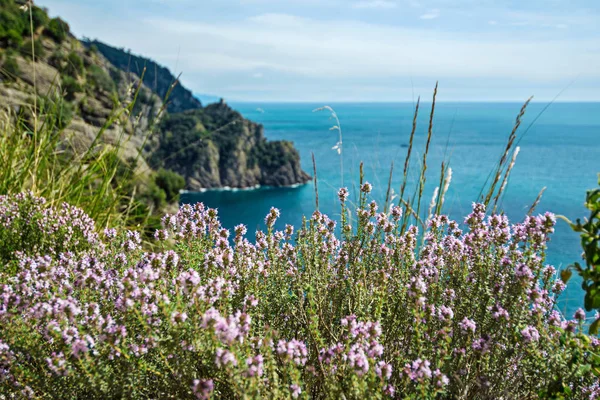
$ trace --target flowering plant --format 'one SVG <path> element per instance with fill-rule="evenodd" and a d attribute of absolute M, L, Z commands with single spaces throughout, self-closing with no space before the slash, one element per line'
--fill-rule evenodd
<path fill-rule="evenodd" d="M 280 212 L 273 208 L 265 220 L 267 231 L 258 231 L 250 242 L 245 226 L 236 226 L 233 236 L 219 224 L 217 212 L 200 204 L 182 206 L 177 214 L 163 217 L 163 229 L 156 232 L 156 251 L 144 251 L 138 232 L 107 230 L 100 236 L 93 233 L 93 223 L 81 212 L 68 206 L 58 210 L 46 209 L 43 200 L 25 194 L 0 198 L 0 238 L 19 238 L 0 242 L 4 266 L 0 271 L 0 393 L 32 398 L 414 398 L 543 398 L 563 396 L 598 398 L 598 371 L 588 365 L 598 352 L 599 340 L 581 333 L 585 316 L 581 311 L 568 321 L 555 310 L 556 299 L 565 287 L 553 267 L 544 264 L 545 249 L 555 222 L 553 214 L 531 216 L 512 226 L 504 215 L 486 216 L 485 206 L 477 203 L 462 225 L 442 215 L 431 215 L 423 233 L 415 227 L 400 229 L 402 210 L 393 206 L 388 213 L 378 212 L 378 204 L 367 201 L 371 186 L 363 183 L 353 225 L 347 221 L 347 190 L 340 190 L 342 213 L 339 223 L 316 211 L 296 232 L 291 225 L 279 232 L 274 227 Z"/>

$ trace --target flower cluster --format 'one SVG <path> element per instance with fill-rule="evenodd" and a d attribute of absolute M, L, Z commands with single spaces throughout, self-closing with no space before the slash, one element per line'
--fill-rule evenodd
<path fill-rule="evenodd" d="M 65 205 L 55 208 L 28 194 L 0 197 L 0 351 L 0 392 L 14 397 L 83 398 L 115 398 L 127 393 L 130 398 L 307 398 L 314 395 L 325 398 L 507 398 L 556 397 L 566 387 L 574 396 L 596 398 L 599 392 L 593 363 L 600 348 L 600 341 L 580 333 L 586 315 L 580 310 L 568 321 L 554 308 L 564 285 L 553 267 L 544 264 L 545 250 L 555 222 L 551 214 L 527 217 L 524 222 L 511 225 L 504 215 L 487 215 L 485 207 L 476 203 L 462 225 L 442 215 L 432 215 L 422 233 L 414 226 L 403 227 L 403 212 L 398 206 L 383 214 L 376 203 L 366 200 L 373 187 L 366 183 L 361 186 L 355 218 L 349 220 L 348 189 L 338 192 L 342 208 L 340 224 L 317 211 L 299 228 L 275 229 L 279 211 L 273 208 L 266 217 L 267 232 L 258 231 L 251 242 L 244 226 L 237 226 L 233 236 L 220 225 L 216 211 L 201 204 L 182 206 L 177 214 L 164 216 L 152 252 L 146 251 L 137 232 L 108 229 L 97 236 L 93 222 L 78 209 Z"/>

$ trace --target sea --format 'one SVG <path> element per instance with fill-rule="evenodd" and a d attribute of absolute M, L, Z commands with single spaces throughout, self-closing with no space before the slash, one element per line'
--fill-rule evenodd
<path fill-rule="evenodd" d="M 357 196 L 360 162 L 364 163 L 364 178 L 373 185 L 372 198 L 383 204 L 393 163 L 392 188 L 399 193 L 414 114 L 414 103 L 257 103 L 231 103 L 244 117 L 264 125 L 265 135 L 269 140 L 291 140 L 299 151 L 303 169 L 313 176 L 312 154 L 316 164 L 320 211 L 334 218 L 339 217 L 340 209 L 336 194 L 339 187 L 348 187 L 354 200 Z M 597 186 L 600 169 L 600 103 L 539 103 L 530 103 L 517 133 L 520 150 L 504 194 L 500 201 L 500 207 L 513 222 L 522 221 L 541 191 L 546 188 L 535 211 L 541 213 L 549 211 L 573 220 L 588 215 L 583 205 L 586 191 Z M 450 102 L 436 104 L 433 122 L 433 130 L 427 161 L 427 178 L 424 195 L 424 207 L 428 208 L 435 189 L 439 184 L 442 161 L 451 167 L 453 172 L 443 211 L 459 222 L 470 212 L 472 203 L 480 198 L 481 192 L 502 154 L 522 103 Z M 298 225 L 315 210 L 315 187 L 312 183 L 292 188 L 259 188 L 251 190 L 220 190 L 182 194 L 182 203 L 202 202 L 207 206 L 217 208 L 224 227 L 231 229 L 242 222 L 251 231 L 264 228 L 264 218 L 272 206 L 282 210 L 278 228 L 287 224 Z M 559 220 L 549 245 L 546 262 L 560 270 L 581 259 L 582 252 L 578 236 L 563 220 Z M 407 193 L 414 193 L 426 143 L 431 104 L 421 102 L 414 142 Z M 559 303 L 559 309 L 569 318 L 583 303 L 583 293 L 579 277 L 573 277 Z M 331 127 L 339 125 L 328 110 L 313 111 L 325 105 L 330 106 L 336 113 L 342 133 L 342 155 L 333 148 L 339 140 L 339 132 Z"/>

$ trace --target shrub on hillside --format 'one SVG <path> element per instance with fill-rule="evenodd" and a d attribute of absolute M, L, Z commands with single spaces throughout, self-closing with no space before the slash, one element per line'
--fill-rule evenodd
<path fill-rule="evenodd" d="M 20 76 L 20 70 L 18 64 L 16 60 L 13 56 L 6 56 L 1 66 L 1 71 L 0 75 L 4 78 L 9 81 L 13 81 Z"/>
<path fill-rule="evenodd" d="M 105 71 L 100 67 L 96 65 L 90 65 L 87 71 L 87 78 L 90 84 L 96 89 L 103 92 L 110 93 L 115 90 L 115 83 Z"/>
<path fill-rule="evenodd" d="M 73 77 L 83 76 L 85 72 L 85 68 L 84 63 L 80 56 L 74 52 L 70 52 L 66 59 L 66 64 L 64 68 L 64 72 L 69 75 Z"/>
<path fill-rule="evenodd" d="M 40 28 L 46 27 L 50 20 L 47 13 L 44 9 L 34 6 L 33 6 L 31 10 L 31 21 L 33 25 L 34 31 L 36 31 Z M 26 16 L 29 20 L 29 16 L 27 13 Z"/>
<path fill-rule="evenodd" d="M 0 44 L 12 47 L 17 47 L 22 43 L 24 35 L 29 25 L 27 20 L 22 13 L 14 13 L 3 7 L 0 10 Z"/>
<path fill-rule="evenodd" d="M 551 214 L 527 217 L 523 223 L 511 225 L 503 215 L 486 216 L 485 207 L 476 203 L 464 226 L 437 214 L 428 220 L 426 232 L 400 228 L 402 210 L 394 206 L 387 215 L 379 212 L 377 204 L 366 200 L 371 185 L 363 184 L 354 224 L 348 220 L 347 190 L 339 190 L 342 205 L 340 225 L 317 211 L 295 233 L 290 225 L 281 231 L 274 229 L 280 212 L 273 208 L 266 218 L 267 232 L 257 231 L 253 243 L 246 239 L 246 227 L 237 225 L 233 238 L 220 224 L 215 210 L 199 204 L 182 206 L 177 214 L 163 218 L 164 228 L 156 232 L 158 252 L 144 252 L 138 232 L 106 230 L 101 243 L 64 253 L 39 251 L 18 255 L 19 269 L 0 272 L 0 391 L 9 395 L 55 398 L 336 398 L 358 399 L 369 398 L 595 398 L 599 395 L 597 363 L 599 340 L 580 333 L 586 316 L 579 311 L 567 321 L 553 308 L 564 286 L 553 267 L 544 264 L 545 249 L 555 222 Z M 29 216 L 0 210 L 14 224 L 27 225 Z M 38 240 L 53 235 L 54 230 L 33 224 Z M 92 225 L 80 213 L 82 221 L 65 221 L 64 226 Z"/>
<path fill-rule="evenodd" d="M 37 60 L 45 56 L 46 51 L 44 47 L 39 39 L 35 39 L 32 46 L 32 40 L 27 40 L 22 43 L 20 47 L 20 54 L 24 57 L 32 59 L 35 54 L 36 61 Z"/>
<path fill-rule="evenodd" d="M 0 261 L 3 265 L 9 262 L 27 255 L 32 256 L 39 256 L 58 257 L 61 253 L 72 252 L 77 253 L 84 250 L 89 250 L 92 246 L 99 244 L 94 222 L 80 210 L 65 203 L 60 208 L 53 208 L 42 198 L 35 197 L 28 192 L 14 196 L 0 196 Z"/>
<path fill-rule="evenodd" d="M 65 94 L 65 99 L 68 101 L 73 101 L 75 98 L 75 94 L 83 92 L 83 88 L 76 79 L 68 75 L 61 75 L 62 85 L 62 89 Z"/>
<path fill-rule="evenodd" d="M 177 201 L 179 197 L 179 193 L 185 186 L 185 179 L 179 174 L 175 172 L 170 170 L 161 169 L 156 173 L 155 180 L 156 185 L 164 191 L 166 195 L 166 201 L 170 203 Z"/>
<path fill-rule="evenodd" d="M 69 26 L 66 22 L 59 18 L 52 18 L 49 22 L 44 32 L 47 36 L 51 38 L 56 42 L 60 44 L 66 39 L 70 30 Z"/>

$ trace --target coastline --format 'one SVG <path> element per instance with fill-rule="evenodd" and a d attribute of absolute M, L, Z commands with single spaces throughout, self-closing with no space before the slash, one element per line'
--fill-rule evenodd
<path fill-rule="evenodd" d="M 212 192 L 234 192 L 243 191 L 245 192 L 250 191 L 254 191 L 264 189 L 277 189 L 286 188 L 291 189 L 300 187 L 308 184 L 313 181 L 312 179 L 304 183 L 297 183 L 290 185 L 277 186 L 259 185 L 258 184 L 253 186 L 241 188 L 233 187 L 226 186 L 217 188 L 202 188 L 198 190 L 180 190 L 179 194 L 190 194 Z"/>

